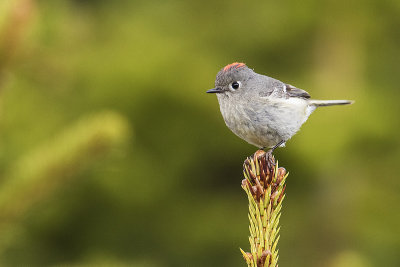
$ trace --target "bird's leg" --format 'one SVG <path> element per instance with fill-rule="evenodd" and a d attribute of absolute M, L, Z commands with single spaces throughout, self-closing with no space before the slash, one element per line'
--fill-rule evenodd
<path fill-rule="evenodd" d="M 275 146 L 270 149 L 271 153 L 278 147 L 284 143 L 286 142 L 283 140 L 282 140 L 275 145 Z"/>

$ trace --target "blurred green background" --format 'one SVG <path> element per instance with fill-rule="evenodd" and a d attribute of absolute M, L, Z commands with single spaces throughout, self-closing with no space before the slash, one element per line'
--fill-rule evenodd
<path fill-rule="evenodd" d="M 230 132 L 224 124 L 215 96 L 204 93 L 213 86 L 216 73 L 224 66 L 235 61 L 244 62 L 255 70 L 307 90 L 316 99 L 355 99 L 353 106 L 322 108 L 316 111 L 298 134 L 276 153 L 279 163 L 290 172 L 281 222 L 280 266 L 400 266 L 400 176 L 399 100 L 400 24 L 400 0 L 298 1 L 206 1 L 2 0 L 0 4 L 0 266 L 90 265 L 117 266 L 245 266 L 238 247 L 248 250 L 247 198 L 240 186 L 243 160 L 257 150 Z"/>

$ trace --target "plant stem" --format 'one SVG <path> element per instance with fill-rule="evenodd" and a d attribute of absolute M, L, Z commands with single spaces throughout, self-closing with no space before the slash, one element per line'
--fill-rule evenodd
<path fill-rule="evenodd" d="M 284 198 L 285 182 L 288 175 L 283 167 L 279 167 L 271 153 L 262 150 L 258 150 L 244 161 L 243 169 L 245 178 L 242 182 L 242 187 L 247 194 L 249 202 L 249 226 L 250 234 L 249 239 L 251 248 L 251 252 L 245 252 L 240 248 L 248 266 L 255 267 L 265 266 L 272 267 L 278 266 L 277 264 L 279 256 L 277 246 L 279 239 L 279 221 L 281 214 L 282 203 Z"/>

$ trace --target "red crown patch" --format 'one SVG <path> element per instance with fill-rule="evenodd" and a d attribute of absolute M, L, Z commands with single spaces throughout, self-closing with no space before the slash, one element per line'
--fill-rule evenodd
<path fill-rule="evenodd" d="M 232 63 L 224 67 L 223 70 L 226 71 L 230 70 L 232 68 L 236 68 L 236 69 L 247 66 L 244 64 L 246 63 L 241 63 L 236 62 Z"/>

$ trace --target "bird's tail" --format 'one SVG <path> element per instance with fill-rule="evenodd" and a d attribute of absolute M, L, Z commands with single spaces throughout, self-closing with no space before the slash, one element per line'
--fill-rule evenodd
<path fill-rule="evenodd" d="M 321 106 L 342 105 L 353 104 L 354 102 L 355 101 L 345 100 L 309 100 L 309 105 L 318 107 Z"/>

